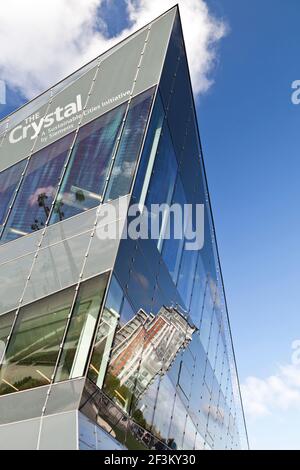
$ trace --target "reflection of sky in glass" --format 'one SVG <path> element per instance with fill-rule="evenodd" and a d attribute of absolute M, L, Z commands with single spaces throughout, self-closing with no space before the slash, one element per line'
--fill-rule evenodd
<path fill-rule="evenodd" d="M 53 201 L 55 190 L 58 184 L 66 158 L 74 136 L 72 133 L 51 145 L 33 155 L 30 160 L 25 176 L 19 191 L 3 235 L 1 241 L 7 241 L 15 239 L 22 235 L 30 233 L 43 227 L 47 219 Z"/>

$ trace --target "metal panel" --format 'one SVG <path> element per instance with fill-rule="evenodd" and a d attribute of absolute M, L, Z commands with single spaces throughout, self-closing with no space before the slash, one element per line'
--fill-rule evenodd
<path fill-rule="evenodd" d="M 77 439 L 77 410 L 65 413 L 43 417 L 39 443 L 38 448 L 40 450 L 76 450 L 78 446 Z"/>
<path fill-rule="evenodd" d="M 60 93 L 56 95 L 52 102 L 46 103 L 33 114 L 26 118 L 9 132 L 4 139 L 0 151 L 0 171 L 12 165 L 28 156 L 32 151 L 34 152 L 44 147 L 66 135 L 78 127 L 92 82 L 96 72 L 96 66 L 81 77 Z"/>
<path fill-rule="evenodd" d="M 18 304 L 24 290 L 27 278 L 29 274 L 32 264 L 34 255 L 33 253 L 26 256 L 1 265 L 0 268 L 0 314 L 6 312 L 15 308 Z"/>
<path fill-rule="evenodd" d="M 41 132 L 37 139 L 35 151 L 46 146 L 65 135 L 75 130 L 78 126 L 84 113 L 84 109 L 87 102 L 94 78 L 97 72 L 97 65 L 53 98 L 49 107 L 47 114 L 53 122 L 49 127 L 45 120 L 45 122 Z M 57 114 L 58 107 L 61 111 Z"/>
<path fill-rule="evenodd" d="M 66 381 L 66 382 L 54 384 L 51 387 L 45 410 L 45 415 L 68 411 L 77 409 L 80 401 L 85 381 L 83 377 L 82 379 Z"/>
<path fill-rule="evenodd" d="M 19 421 L 26 420 L 40 416 L 42 414 L 42 410 L 45 403 L 47 393 L 49 389 L 49 386 L 44 386 L 33 389 L 15 393 L 0 397 L 0 424 Z"/>
<path fill-rule="evenodd" d="M 47 228 L 43 238 L 41 248 L 60 242 L 74 236 L 88 231 L 93 229 L 96 218 L 98 207 L 94 208 L 89 210 L 81 213 L 63 221 L 55 223 Z"/>
<path fill-rule="evenodd" d="M 87 111 L 83 119 L 83 124 L 89 121 L 94 117 L 88 111 L 94 107 L 97 107 L 97 114 L 100 115 L 106 112 L 129 99 L 133 84 L 137 71 L 138 66 L 147 35 L 147 30 L 143 30 L 130 41 L 125 44 L 114 52 L 101 63 L 94 87 L 88 103 Z"/>
<path fill-rule="evenodd" d="M 125 196 L 111 203 L 100 206 L 97 221 L 97 227 L 89 248 L 88 255 L 83 274 L 84 279 L 88 278 L 112 268 L 114 264 L 123 231 L 125 225 L 129 201 L 129 197 Z M 102 239 L 103 235 L 108 233 L 110 234 L 107 239 Z M 111 207 L 112 211 L 109 210 Z"/>
<path fill-rule="evenodd" d="M 4 263 L 33 252 L 37 250 L 38 244 L 41 238 L 41 232 L 36 232 L 29 235 L 20 238 L 3 245 L 0 245 L 0 265 Z"/>
<path fill-rule="evenodd" d="M 40 419 L 34 419 L 26 421 L 0 426 L 0 450 L 35 450 L 37 446 L 40 424 Z"/>
<path fill-rule="evenodd" d="M 42 95 L 10 116 L 3 124 L 4 129 L 9 122 L 9 129 L 4 137 L 0 150 L 0 171 L 27 157 L 32 151 L 36 151 L 51 143 L 77 128 L 82 118 L 82 123 L 88 122 L 129 99 L 145 45 L 145 51 L 134 91 L 134 96 L 158 82 L 176 10 L 174 9 L 161 17 L 152 24 L 148 44 L 145 43 L 148 33 L 148 27 L 146 27 L 99 58 L 100 67 L 98 72 L 97 60 L 95 60 L 92 67 L 84 73 L 74 72 L 74 81 L 71 76 L 57 86 Z M 91 90 L 91 94 L 87 102 L 88 95 Z M 92 91 L 93 78 L 95 80 Z"/>
<path fill-rule="evenodd" d="M 150 36 L 144 53 L 142 63 L 134 90 L 135 95 L 158 83 L 160 76 L 173 24 L 176 12 L 176 9 L 172 9 L 157 20 L 151 24 Z"/>
<path fill-rule="evenodd" d="M 28 303 L 55 292 L 78 282 L 84 259 L 88 246 L 91 234 L 89 231 L 85 233 L 68 239 L 60 243 L 41 249 L 38 253 L 33 270 L 24 295 L 24 303 Z"/>
<path fill-rule="evenodd" d="M 31 115 L 26 117 L 5 135 L 0 150 L 0 171 L 26 158 L 32 151 L 34 147 L 36 139 L 32 133 L 29 136 L 29 128 L 31 128 Z M 36 112 L 36 123 L 46 115 L 48 107 L 48 100 Z M 28 137 L 25 139 L 25 133 L 28 133 Z"/>

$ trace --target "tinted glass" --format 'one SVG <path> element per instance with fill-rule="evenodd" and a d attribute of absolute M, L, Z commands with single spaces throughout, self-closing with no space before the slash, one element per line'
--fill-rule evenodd
<path fill-rule="evenodd" d="M 123 303 L 123 292 L 116 278 L 113 276 L 109 289 L 106 302 L 98 329 L 95 343 L 88 374 L 89 378 L 100 387 L 102 386 L 110 351 L 120 315 L 121 308 Z"/>
<path fill-rule="evenodd" d="M 163 129 L 154 165 L 147 196 L 146 203 L 147 208 L 152 217 L 157 217 L 153 205 L 159 205 L 164 204 L 171 205 L 177 173 L 177 164 L 167 124 L 166 124 Z M 159 220 L 158 224 L 159 228 L 159 239 L 157 240 L 158 248 L 161 249 L 164 234 L 166 230 L 168 223 L 169 214 L 167 206 L 161 210 L 158 216 Z"/>
<path fill-rule="evenodd" d="M 63 350 L 55 377 L 55 381 L 60 381 L 82 376 L 84 373 L 85 364 L 91 343 L 106 287 L 108 274 L 103 275 L 92 279 L 81 284 L 64 344 Z"/>
<path fill-rule="evenodd" d="M 177 281 L 181 258 L 182 253 L 184 244 L 184 239 L 183 235 L 179 238 L 172 237 L 175 232 L 175 217 L 171 214 L 168 222 L 171 236 L 170 239 L 165 239 L 163 246 L 162 255 L 168 269 L 175 284 Z M 182 183 L 180 178 L 178 175 L 176 183 L 173 197 L 172 204 L 177 204 L 181 207 L 186 204 L 186 200 Z M 183 218 L 182 220 L 181 234 L 184 234 Z"/>
<path fill-rule="evenodd" d="M 198 254 L 196 250 L 190 250 L 184 249 L 180 267 L 178 280 L 177 285 L 179 291 L 187 309 L 189 309 L 190 304 L 191 300 L 191 296 L 194 283 L 195 276 L 195 272 L 197 260 L 197 256 Z"/>
<path fill-rule="evenodd" d="M 103 192 L 108 171 L 114 148 L 126 107 L 126 103 L 118 107 L 86 125 L 80 128 L 72 153 L 71 157 L 55 207 L 54 213 L 51 222 L 53 223 L 94 207 L 100 204 L 103 198 Z"/>
<path fill-rule="evenodd" d="M 170 424 L 173 411 L 175 396 L 175 388 L 167 375 L 163 377 L 160 383 L 154 417 L 153 421 L 152 432 L 162 438 L 166 442 L 168 441 Z"/>
<path fill-rule="evenodd" d="M 15 165 L 0 173 L 0 231 L 5 220 L 8 210 L 13 198 L 14 193 L 20 181 L 22 172 L 23 172 L 27 161 L 23 161 Z"/>
<path fill-rule="evenodd" d="M 203 304 L 206 285 L 206 273 L 203 264 L 201 255 L 199 253 L 196 270 L 194 282 L 191 302 L 190 307 L 190 316 L 194 324 L 199 328 L 202 314 Z"/>
<path fill-rule="evenodd" d="M 154 90 L 150 89 L 143 93 L 132 99 L 120 142 L 105 198 L 107 200 L 112 200 L 129 193 L 133 176 L 136 166 L 137 159 L 139 154 L 148 118 Z"/>
<path fill-rule="evenodd" d="M 0 364 L 4 352 L 7 340 L 8 337 L 11 331 L 11 330 L 15 315 L 15 311 L 10 313 L 6 314 L 0 316 Z"/>
<path fill-rule="evenodd" d="M 144 204 L 150 179 L 157 150 L 160 139 L 165 114 L 159 92 L 156 97 L 156 101 L 152 113 L 148 129 L 141 159 L 138 170 L 138 172 L 133 192 L 133 197 L 135 202 L 140 202 Z"/>
<path fill-rule="evenodd" d="M 21 309 L 5 354 L 4 360 L 0 370 L 0 394 L 4 394 L 48 384 L 50 383 L 55 366 L 60 346 L 75 292 L 75 288 L 71 288 L 56 294 L 48 297 L 42 300 L 22 308 Z"/>
<path fill-rule="evenodd" d="M 30 160 L 21 186 L 5 229 L 1 238 L 1 242 L 6 242 L 40 229 L 44 227 L 49 215 L 52 203 L 54 199 L 57 187 L 67 155 L 73 139 L 73 133 L 69 135 L 33 155 Z"/>

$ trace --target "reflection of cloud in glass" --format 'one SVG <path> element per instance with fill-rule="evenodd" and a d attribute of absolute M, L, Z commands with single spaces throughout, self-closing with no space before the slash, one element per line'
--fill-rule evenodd
<path fill-rule="evenodd" d="M 37 188 L 35 192 L 28 198 L 29 205 L 33 207 L 39 201 L 39 197 L 42 195 L 44 195 L 47 197 L 45 198 L 53 197 L 55 191 L 53 186 L 50 186 L 46 187 L 41 187 Z"/>

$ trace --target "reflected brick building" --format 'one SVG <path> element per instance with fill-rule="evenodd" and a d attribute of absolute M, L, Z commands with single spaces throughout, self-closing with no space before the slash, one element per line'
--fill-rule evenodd
<path fill-rule="evenodd" d="M 114 341 L 115 347 L 112 349 L 110 363 L 107 373 L 120 380 L 120 385 L 126 385 L 136 396 L 140 396 L 157 376 L 165 374 L 172 364 L 179 351 L 187 346 L 191 340 L 195 327 L 191 326 L 185 318 L 174 308 L 167 309 L 163 306 L 157 315 L 148 314 L 142 310 L 120 329 L 116 333 Z"/>
<path fill-rule="evenodd" d="M 0 122 L 0 449 L 234 449 L 248 446 L 223 287 L 192 92 L 178 8 L 174 7 L 164 14 Z M 162 236 L 173 223 L 168 213 L 163 213 L 158 239 L 127 239 L 120 236 L 129 218 L 128 209 L 132 203 L 150 209 L 152 204 L 203 204 L 205 224 L 204 245 L 199 251 L 188 250 L 185 231 L 181 239 Z M 96 235 L 99 226 L 105 229 L 118 227 L 116 237 L 103 240 Z M 116 207 L 115 215 L 105 219 L 107 208 Z"/>

